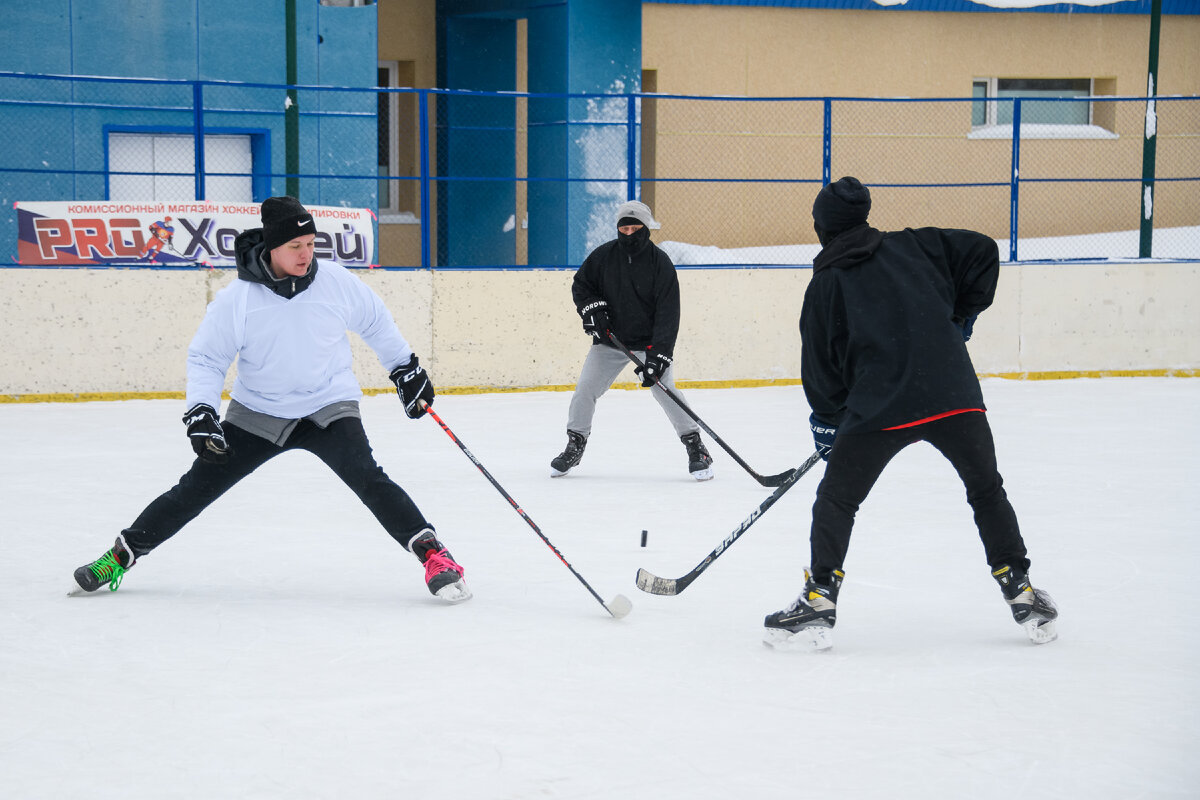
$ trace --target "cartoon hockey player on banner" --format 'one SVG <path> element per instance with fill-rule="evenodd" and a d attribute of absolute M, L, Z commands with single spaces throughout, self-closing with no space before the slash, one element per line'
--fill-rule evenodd
<path fill-rule="evenodd" d="M 174 227 L 170 224 L 173 217 L 167 216 L 162 220 L 153 222 L 149 227 L 151 236 L 145 248 L 139 256 L 139 260 L 149 257 L 149 262 L 155 262 L 163 247 L 172 244 L 174 233 Z"/>

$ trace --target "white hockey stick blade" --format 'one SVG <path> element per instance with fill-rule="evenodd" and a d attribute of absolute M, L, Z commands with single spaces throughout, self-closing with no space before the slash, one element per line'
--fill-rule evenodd
<path fill-rule="evenodd" d="M 639 567 L 636 578 L 636 584 L 639 589 L 648 593 L 662 595 L 676 595 L 679 591 L 676 579 L 661 578 Z"/>
<path fill-rule="evenodd" d="M 782 652 L 824 652 L 832 648 L 833 644 L 831 627 L 806 627 L 795 633 L 775 628 L 765 628 L 763 640 L 764 644 Z"/>
<path fill-rule="evenodd" d="M 615 619 L 620 619 L 628 615 L 632 609 L 632 604 L 630 600 L 623 595 L 618 594 L 604 606 Z"/>

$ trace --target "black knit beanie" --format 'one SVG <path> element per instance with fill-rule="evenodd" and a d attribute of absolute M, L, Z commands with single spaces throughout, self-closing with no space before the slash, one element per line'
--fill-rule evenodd
<path fill-rule="evenodd" d="M 844 177 L 824 187 L 817 195 L 812 211 L 815 227 L 819 234 L 824 234 L 831 238 L 839 233 L 866 221 L 871 207 L 870 191 L 858 179 L 851 177 Z"/>
<path fill-rule="evenodd" d="M 289 196 L 267 198 L 262 204 L 261 211 L 264 249 L 269 251 L 286 243 L 299 236 L 318 233 L 315 223 L 310 213 L 296 199 Z"/>

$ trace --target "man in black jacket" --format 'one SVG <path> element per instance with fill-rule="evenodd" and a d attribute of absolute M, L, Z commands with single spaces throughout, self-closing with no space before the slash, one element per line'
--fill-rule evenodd
<path fill-rule="evenodd" d="M 781 649 L 820 650 L 831 648 L 837 597 L 855 514 L 889 461 L 902 449 L 917 441 L 928 441 L 950 461 L 963 481 L 989 564 L 1014 617 L 1036 644 L 1054 640 L 1057 611 L 1048 594 L 1031 587 L 1028 576 L 1029 560 L 1014 511 L 1003 488 L 979 382 L 966 347 L 976 316 L 992 304 L 1000 268 L 996 242 L 982 234 L 965 230 L 925 228 L 883 233 L 867 224 L 871 193 L 856 178 L 846 177 L 821 189 L 813 208 L 814 225 L 823 250 L 816 256 L 800 319 L 803 387 L 812 411 L 810 425 L 816 443 L 827 463 L 814 506 L 810 539 L 811 562 L 803 592 L 790 607 L 765 617 L 765 642 Z"/>
<path fill-rule="evenodd" d="M 668 255 L 650 241 L 650 230 L 659 226 L 648 207 L 641 202 L 629 201 L 619 205 L 616 215 L 618 238 L 600 245 L 587 257 L 573 279 L 572 292 L 575 306 L 583 321 L 583 328 L 594 340 L 584 364 L 570 406 L 567 426 L 568 442 L 565 450 L 551 461 L 551 477 L 563 476 L 579 463 L 590 434 L 597 400 L 608 390 L 629 360 L 609 339 L 610 332 L 644 361 L 635 371 L 642 379 L 642 386 L 651 387 L 656 382 L 674 392 L 672 358 L 680 321 L 679 285 L 675 268 Z M 712 479 L 711 457 L 701 440 L 698 424 L 660 391 L 653 393 L 687 450 L 689 471 L 696 480 Z"/>

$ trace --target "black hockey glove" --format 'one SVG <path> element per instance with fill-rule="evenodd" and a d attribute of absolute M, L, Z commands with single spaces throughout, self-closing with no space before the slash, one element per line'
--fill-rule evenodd
<path fill-rule="evenodd" d="M 821 421 L 813 412 L 809 419 L 810 427 L 816 448 L 822 459 L 827 461 L 835 440 L 837 432 L 837 427 Z"/>
<path fill-rule="evenodd" d="M 216 464 L 225 464 L 233 454 L 233 450 L 228 444 L 218 420 L 217 413 L 209 404 L 199 403 L 191 408 L 183 417 L 183 421 L 187 428 L 187 434 L 196 455 L 203 460 Z"/>
<path fill-rule="evenodd" d="M 672 365 L 672 358 L 662 353 L 653 352 L 651 348 L 647 348 L 646 360 L 642 366 L 635 368 L 635 373 L 642 377 L 642 387 L 650 387 L 662 379 L 666 372 Z"/>
<path fill-rule="evenodd" d="M 607 342 L 609 338 L 609 332 L 611 328 L 611 322 L 608 312 L 608 305 L 606 301 L 598 300 L 584 307 L 580 312 L 583 320 L 583 330 L 599 342 Z"/>
<path fill-rule="evenodd" d="M 418 357 L 414 354 L 409 361 L 395 368 L 388 376 L 396 385 L 399 396 L 403 403 L 406 415 L 413 420 L 426 414 L 425 406 L 433 402 L 435 395 L 434 389 L 425 370 L 419 364 Z"/>
<path fill-rule="evenodd" d="M 969 341 L 973 332 L 973 326 L 978 316 L 977 314 L 964 318 L 956 315 L 952 317 L 952 322 L 960 328 L 964 343 Z"/>

